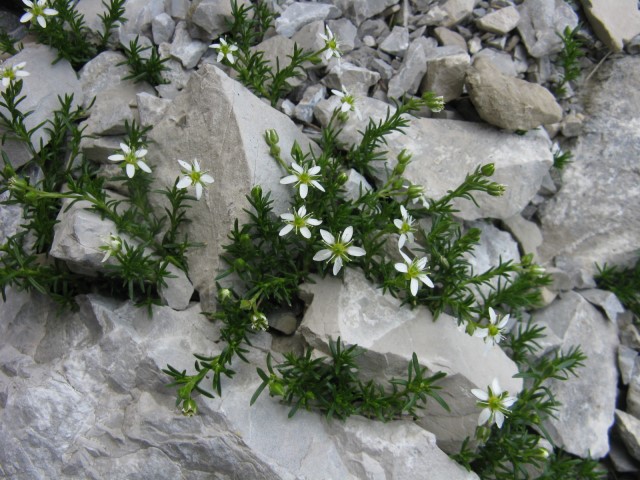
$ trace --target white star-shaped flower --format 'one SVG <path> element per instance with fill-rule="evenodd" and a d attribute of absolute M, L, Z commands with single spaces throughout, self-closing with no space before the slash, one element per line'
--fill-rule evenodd
<path fill-rule="evenodd" d="M 292 174 L 282 178 L 280 181 L 281 184 L 287 184 L 296 183 L 295 187 L 299 187 L 300 198 L 305 199 L 308 193 L 308 188 L 310 184 L 317 189 L 323 192 L 325 191 L 321 184 L 316 180 L 321 169 L 320 165 L 309 168 L 305 165 L 304 168 L 293 161 L 291 165 Z"/>
<path fill-rule="evenodd" d="M 235 64 L 235 59 L 233 53 L 238 50 L 238 46 L 232 43 L 227 43 L 224 37 L 220 37 L 219 40 L 220 43 L 213 44 L 208 47 L 212 48 L 218 51 L 217 62 L 219 63 L 225 58 L 230 62 L 228 63 Z"/>
<path fill-rule="evenodd" d="M 345 87 L 342 87 L 342 92 L 334 89 L 330 90 L 333 94 L 340 98 L 341 104 L 340 110 L 342 114 L 346 114 L 347 112 L 352 111 L 355 113 L 358 119 L 361 119 L 361 115 L 359 109 L 357 108 L 355 96 L 351 94 L 347 91 Z"/>
<path fill-rule="evenodd" d="M 405 261 L 405 263 L 396 263 L 394 266 L 397 271 L 404 274 L 405 278 L 410 281 L 410 291 L 413 296 L 416 296 L 421 282 L 433 289 L 434 285 L 430 278 L 424 273 L 427 263 L 427 258 L 425 257 L 418 259 L 411 260 L 405 253 L 400 250 L 400 253 Z"/>
<path fill-rule="evenodd" d="M 35 3 L 30 0 L 22 0 L 25 5 L 27 6 L 26 13 L 21 16 L 20 21 L 22 24 L 30 21 L 33 23 L 37 22 L 42 28 L 46 28 L 46 16 L 54 16 L 58 14 L 57 10 L 48 7 L 48 0 L 37 0 Z"/>
<path fill-rule="evenodd" d="M 15 65 L 4 67 L 1 72 L 0 76 L 2 79 L 2 87 L 4 88 L 8 87 L 10 83 L 14 81 L 19 77 L 25 77 L 30 75 L 28 71 L 23 70 L 26 65 L 26 62 L 21 62 Z"/>
<path fill-rule="evenodd" d="M 490 424 L 494 422 L 500 428 L 502 427 L 505 417 L 509 412 L 509 408 L 517 401 L 517 397 L 508 396 L 508 392 L 503 392 L 496 377 L 492 382 L 491 386 L 485 391 L 478 389 L 472 389 L 471 392 L 478 400 L 477 405 L 483 409 L 479 415 L 478 426 L 485 424 L 488 420 Z"/>
<path fill-rule="evenodd" d="M 400 219 L 394 219 L 393 223 L 398 229 L 400 236 L 398 246 L 401 250 L 403 248 L 407 240 L 412 243 L 415 241 L 414 234 L 414 220 L 412 216 L 408 214 L 406 208 L 402 205 L 400 205 L 400 209 L 402 218 Z"/>
<path fill-rule="evenodd" d="M 143 148 L 133 151 L 131 147 L 123 143 L 119 143 L 123 154 L 115 154 L 108 157 L 109 160 L 117 162 L 124 161 L 125 163 L 126 173 L 129 178 L 133 178 L 137 167 L 147 173 L 151 173 L 151 169 L 149 167 L 142 159 L 147 154 L 147 150 Z"/>
<path fill-rule="evenodd" d="M 107 238 L 104 238 L 105 245 L 99 248 L 106 252 L 101 262 L 102 263 L 106 262 L 110 257 L 112 255 L 114 255 L 121 251 L 122 245 L 122 241 L 120 237 L 116 235 L 112 234 Z"/>
<path fill-rule="evenodd" d="M 493 308 L 489 307 L 489 318 L 490 316 L 489 325 L 485 328 L 477 328 L 474 332 L 473 336 L 483 338 L 486 343 L 491 346 L 499 344 L 503 338 L 502 331 L 507 325 L 511 316 L 508 314 L 501 318 L 498 324 L 498 317 Z"/>
<path fill-rule="evenodd" d="M 324 49 L 324 54 L 327 61 L 332 57 L 340 58 L 342 54 L 340 50 L 339 51 L 340 44 L 338 40 L 334 35 L 328 26 L 325 26 L 325 33 L 319 33 L 319 37 L 323 40 L 325 44 Z"/>
<path fill-rule="evenodd" d="M 280 230 L 279 235 L 283 236 L 295 229 L 296 233 L 300 232 L 303 237 L 307 239 L 311 238 L 311 233 L 307 225 L 316 226 L 320 225 L 323 221 L 311 218 L 311 214 L 306 214 L 306 208 L 304 205 L 299 208 L 297 212 L 280 214 L 280 216 L 287 224 Z"/>
<path fill-rule="evenodd" d="M 195 186 L 197 201 L 201 198 L 203 191 L 203 187 L 214 182 L 214 178 L 206 172 L 201 172 L 199 162 L 195 158 L 192 165 L 182 160 L 177 160 L 184 171 L 182 172 L 184 176 L 180 178 L 176 186 L 179 189 L 183 189 L 193 185 Z"/>
<path fill-rule="evenodd" d="M 266 331 L 269 327 L 267 318 L 262 312 L 256 312 L 251 315 L 251 328 L 256 331 Z"/>
<path fill-rule="evenodd" d="M 327 248 L 319 251 L 314 255 L 313 260 L 318 261 L 328 260 L 333 263 L 333 274 L 337 275 L 344 263 L 350 261 L 349 255 L 357 257 L 366 255 L 366 251 L 359 247 L 352 246 L 353 227 L 349 225 L 342 233 L 337 241 L 331 233 L 321 228 L 320 233 Z"/>

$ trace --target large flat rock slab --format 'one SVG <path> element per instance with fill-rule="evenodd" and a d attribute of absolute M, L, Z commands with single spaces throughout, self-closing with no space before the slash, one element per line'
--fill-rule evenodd
<path fill-rule="evenodd" d="M 640 234 L 640 172 L 638 168 L 640 155 L 640 57 L 626 57 L 610 61 L 601 68 L 584 92 L 587 108 L 582 135 L 572 150 L 575 160 L 564 169 L 562 177 L 563 187 L 541 210 L 542 231 L 544 240 L 539 252 L 543 260 L 550 261 L 556 256 L 570 257 L 574 262 L 592 273 L 596 271 L 595 263 L 624 264 L 635 260 Z"/>

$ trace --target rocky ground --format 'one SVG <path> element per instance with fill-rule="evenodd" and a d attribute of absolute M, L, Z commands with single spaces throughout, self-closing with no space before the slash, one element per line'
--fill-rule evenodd
<path fill-rule="evenodd" d="M 122 79 L 128 74 L 121 52 L 105 51 L 76 73 L 65 60 L 52 65 L 56 53 L 25 36 L 23 51 L 5 60 L 9 66 L 26 60 L 30 76 L 23 80 L 32 127 L 47 119 L 56 107 L 56 95 L 73 92 L 78 105 L 90 106 L 82 152 L 109 172 L 107 157 L 119 148 L 126 120 L 152 126 L 148 160 L 160 185 L 173 183 L 176 158 L 202 158 L 216 182 L 191 210 L 190 237 L 207 243 L 190 257 L 190 277 L 178 275 L 162 294 L 167 306 L 154 307 L 152 319 L 128 302 L 90 294 L 78 299 L 79 311 L 58 316 L 55 303 L 40 294 L 10 290 L 0 310 L 0 476 L 13 479 L 68 478 L 471 479 L 476 477 L 448 458 L 475 429 L 478 411 L 470 388 L 485 388 L 495 376 L 510 393 L 522 388 L 515 364 L 498 348 L 485 355 L 482 339 L 459 334 L 454 319 L 427 320 L 431 312 L 400 308 L 400 302 L 381 293 L 356 270 L 302 287 L 310 303 L 301 321 L 287 312 L 271 319 L 271 332 L 256 334 L 249 364 L 238 362 L 221 398 L 200 401 L 200 415 L 186 419 L 174 408 L 175 394 L 161 370 L 168 364 L 190 368 L 193 352 L 219 353 L 218 330 L 199 314 L 215 307 L 215 277 L 222 267 L 219 255 L 235 218 L 243 215 L 245 196 L 256 183 L 273 192 L 275 211 L 286 211 L 290 195 L 262 137 L 265 130 L 276 127 L 285 153 L 295 141 L 310 146 L 338 103 L 329 90 L 345 88 L 356 96 L 362 119 L 351 116 L 340 135 L 344 141 L 355 142 L 369 118 L 383 118 L 391 99 L 432 90 L 445 97 L 448 106 L 438 114 L 423 113 L 404 133 L 389 137 L 390 159 L 404 147 L 414 153 L 406 178 L 425 187 L 428 196 L 438 199 L 480 163 L 495 163 L 495 180 L 508 186 L 504 197 L 477 197 L 478 205 L 459 203 L 459 220 L 482 229 L 482 241 L 472 261 L 479 270 L 531 252 L 555 280 L 544 292 L 546 307 L 532 313 L 533 321 L 548 327 L 543 351 L 580 344 L 588 357 L 577 378 L 551 385 L 563 408 L 547 428 L 555 443 L 571 454 L 600 459 L 619 478 L 636 478 L 640 469 L 640 333 L 614 294 L 595 288 L 596 264 L 632 265 L 640 246 L 640 14 L 636 0 L 442 0 L 338 0 L 322 2 L 269 2 L 279 15 L 274 30 L 259 47 L 284 63 L 295 43 L 307 49 L 323 48 L 319 36 L 327 24 L 340 40 L 344 56 L 313 66 L 276 110 L 241 86 L 208 46 L 223 33 L 230 10 L 226 2 L 214 0 L 128 0 L 125 23 L 116 34 L 123 45 L 139 34 L 168 60 L 167 84 L 155 87 Z M 417 422 L 400 421 L 384 424 L 358 418 L 328 423 L 318 413 L 302 412 L 287 420 L 287 409 L 265 395 L 250 409 L 248 401 L 260 382 L 254 367 L 263 365 L 265 351 L 282 352 L 308 344 L 326 352 L 328 336 L 365 347 L 365 366 L 377 375 L 390 376 L 404 369 L 414 350 L 424 366 L 447 372 L 444 391 L 451 413 L 433 405 Z M 103 269 L 101 244 L 114 227 L 77 205 L 60 215 L 50 255 L 87 274 Z M 581 75 L 559 99 L 551 93 L 563 74 L 556 62 L 562 44 L 556 32 L 578 26 L 586 54 L 580 61 Z M 20 225 L 20 208 L 0 205 L 0 239 L 13 235 Z M 99 27 L 100 0 L 81 0 L 78 5 L 91 29 Z M 20 11 L 0 10 L 1 25 L 16 37 L 26 33 L 19 23 Z M 552 143 L 573 152 L 574 161 L 561 170 L 553 168 Z M 16 169 L 29 161 L 28 152 L 9 144 L 4 147 Z M 354 172 L 348 185 L 356 191 L 365 181 Z"/>

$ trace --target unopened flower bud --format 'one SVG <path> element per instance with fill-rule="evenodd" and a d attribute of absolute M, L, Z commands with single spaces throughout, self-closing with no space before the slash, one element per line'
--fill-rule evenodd
<path fill-rule="evenodd" d="M 412 185 L 408 188 L 407 193 L 407 195 L 409 199 L 413 199 L 420 198 L 424 195 L 424 189 L 422 186 L 418 185 Z"/>
<path fill-rule="evenodd" d="M 398 162 L 394 169 L 393 173 L 396 175 L 401 175 L 405 172 L 406 167 L 410 162 L 412 155 L 408 150 L 404 149 L 399 153 L 397 158 Z"/>
<path fill-rule="evenodd" d="M 231 297 L 231 290 L 226 288 L 225 288 L 218 290 L 218 298 L 220 302 L 224 302 L 229 298 Z"/>
<path fill-rule="evenodd" d="M 488 177 L 493 175 L 495 171 L 495 165 L 492 163 L 488 163 L 490 164 L 486 164 L 481 167 L 481 172 L 483 175 Z"/>
<path fill-rule="evenodd" d="M 505 193 L 506 189 L 506 186 L 501 184 L 496 183 L 492 183 L 488 188 L 488 189 L 487 193 L 492 196 L 501 196 Z"/>
<path fill-rule="evenodd" d="M 270 394 L 272 396 L 283 396 L 285 392 L 284 391 L 284 387 L 280 380 L 274 375 L 271 375 L 268 385 Z"/>
<path fill-rule="evenodd" d="M 241 258 L 239 258 L 235 260 L 233 264 L 235 270 L 240 272 L 244 271 L 246 267 L 246 262 Z"/>
<path fill-rule="evenodd" d="M 189 398 L 185 400 L 184 399 L 182 411 L 183 415 L 191 417 L 197 414 L 197 410 L 198 410 L 196 402 L 191 398 Z"/>
<path fill-rule="evenodd" d="M 340 185 L 342 185 L 346 183 L 348 179 L 348 174 L 345 172 L 341 172 L 338 177 L 337 179 L 337 183 Z"/>
<path fill-rule="evenodd" d="M 269 325 L 266 317 L 263 313 L 255 312 L 251 317 L 251 329 L 258 331 L 266 331 Z"/>
<path fill-rule="evenodd" d="M 251 193 L 254 198 L 261 198 L 262 196 L 262 189 L 260 185 L 256 185 L 252 188 Z"/>
<path fill-rule="evenodd" d="M 265 139 L 266 143 L 270 146 L 277 145 L 279 142 L 279 137 L 276 130 L 274 129 L 270 129 L 265 131 Z"/>
<path fill-rule="evenodd" d="M 249 246 L 251 243 L 251 238 L 249 234 L 241 234 L 239 239 L 240 243 L 243 247 Z"/>

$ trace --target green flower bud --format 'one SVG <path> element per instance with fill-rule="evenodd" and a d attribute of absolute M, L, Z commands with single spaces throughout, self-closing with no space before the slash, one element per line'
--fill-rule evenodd
<path fill-rule="evenodd" d="M 487 193 L 492 196 L 501 196 L 505 193 L 506 189 L 506 186 L 501 184 L 495 183 L 491 183 L 493 184 L 489 185 Z"/>
<path fill-rule="evenodd" d="M 191 417 L 197 414 L 197 410 L 198 410 L 196 402 L 191 398 L 189 398 L 185 400 L 184 399 L 182 411 L 183 415 Z"/>
<path fill-rule="evenodd" d="M 218 290 L 218 298 L 220 302 L 225 302 L 227 299 L 231 297 L 231 290 L 226 288 L 225 288 Z"/>
<path fill-rule="evenodd" d="M 422 186 L 418 185 L 412 185 L 408 188 L 407 192 L 407 196 L 411 199 L 421 198 L 424 194 L 424 189 Z"/>
<path fill-rule="evenodd" d="M 284 392 L 284 387 L 280 380 L 274 375 L 271 375 L 268 385 L 270 394 L 272 396 L 284 396 L 285 390 Z"/>
<path fill-rule="evenodd" d="M 337 179 L 337 183 L 340 185 L 342 185 L 346 183 L 348 179 L 348 176 L 346 172 L 341 172 L 338 177 Z"/>
<path fill-rule="evenodd" d="M 252 188 L 251 193 L 251 195 L 255 198 L 261 198 L 262 196 L 262 189 L 260 185 L 256 185 Z"/>
<path fill-rule="evenodd" d="M 274 129 L 270 129 L 266 131 L 265 132 L 265 139 L 266 143 L 270 146 L 277 145 L 279 142 L 279 137 L 276 130 Z"/>
<path fill-rule="evenodd" d="M 240 301 L 240 308 L 243 310 L 249 310 L 253 309 L 253 301 L 244 299 Z"/>
<path fill-rule="evenodd" d="M 486 164 L 481 167 L 481 172 L 483 175 L 488 177 L 493 175 L 495 171 L 495 165 L 492 163 L 488 163 L 490 164 Z"/>
<path fill-rule="evenodd" d="M 240 243 L 243 247 L 246 247 L 251 245 L 251 238 L 249 234 L 242 234 L 239 239 Z"/>
<path fill-rule="evenodd" d="M 239 258 L 235 260 L 233 264 L 235 270 L 241 272 L 245 270 L 247 265 L 246 262 L 241 258 Z"/>

